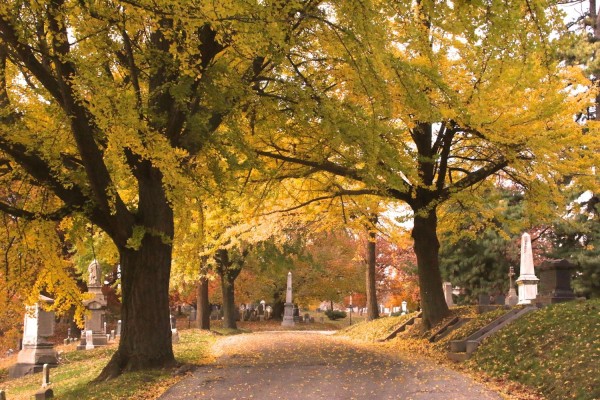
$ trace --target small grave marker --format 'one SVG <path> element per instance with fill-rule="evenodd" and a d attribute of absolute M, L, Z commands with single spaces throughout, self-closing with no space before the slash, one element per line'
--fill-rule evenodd
<path fill-rule="evenodd" d="M 50 368 L 48 364 L 44 364 L 43 366 L 42 381 L 42 388 L 46 388 L 47 387 L 51 384 L 50 379 Z"/>
<path fill-rule="evenodd" d="M 2 390 L 0 390 L 0 400 L 6 400 L 6 396 L 4 391 Z"/>

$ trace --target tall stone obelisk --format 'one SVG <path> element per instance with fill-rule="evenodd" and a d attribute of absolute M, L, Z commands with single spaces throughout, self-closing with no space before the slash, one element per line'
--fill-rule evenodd
<path fill-rule="evenodd" d="M 533 299 L 534 301 L 537 296 L 537 287 L 539 280 L 535 275 L 532 249 L 531 244 L 531 239 L 529 233 L 525 233 L 522 236 L 521 249 L 520 275 L 516 282 L 518 287 L 518 304 L 531 304 Z"/>
<path fill-rule="evenodd" d="M 295 324 L 293 317 L 293 310 L 294 306 L 292 302 L 292 273 L 288 271 L 287 280 L 286 301 L 284 305 L 284 314 L 282 324 L 282 326 L 294 326 Z"/>

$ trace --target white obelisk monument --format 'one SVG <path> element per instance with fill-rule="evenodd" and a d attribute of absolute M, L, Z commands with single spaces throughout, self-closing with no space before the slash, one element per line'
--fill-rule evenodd
<path fill-rule="evenodd" d="M 287 280 L 286 301 L 284 305 L 284 314 L 282 324 L 282 326 L 294 326 L 295 324 L 293 317 L 293 309 L 294 307 L 292 301 L 292 273 L 288 271 Z"/>
<path fill-rule="evenodd" d="M 518 287 L 518 304 L 531 304 L 533 299 L 534 301 L 537 296 L 537 287 L 539 280 L 535 275 L 532 249 L 531 244 L 531 239 L 529 233 L 525 233 L 522 235 L 521 248 L 520 275 L 516 282 Z"/>

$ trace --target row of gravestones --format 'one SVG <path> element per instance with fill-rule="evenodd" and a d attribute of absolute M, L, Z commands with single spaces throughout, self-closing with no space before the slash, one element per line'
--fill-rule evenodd
<path fill-rule="evenodd" d="M 539 281 L 534 274 L 535 279 L 529 278 L 530 283 L 533 287 L 531 290 L 532 294 L 530 299 L 520 300 L 516 293 L 512 283 L 512 277 L 515 275 L 511 266 L 509 274 L 510 288 L 507 295 L 486 293 L 479 295 L 478 302 L 479 306 L 483 307 L 505 305 L 513 306 L 519 304 L 535 303 L 544 305 L 558 303 L 572 300 L 576 298 L 571 286 L 571 278 L 576 266 L 565 259 L 544 261 L 538 269 L 539 273 Z M 454 305 L 452 294 L 454 290 L 450 282 L 445 282 L 443 286 L 444 296 L 449 307 Z"/>
<path fill-rule="evenodd" d="M 58 363 L 58 355 L 49 339 L 54 334 L 55 316 L 53 311 L 46 311 L 55 303 L 53 299 L 40 295 L 37 304 L 27 307 L 24 320 L 24 329 L 22 345 L 17 358 L 17 363 L 9 369 L 9 377 L 14 378 L 41 371 L 45 363 L 55 367 Z M 115 331 L 107 332 L 105 319 L 107 302 L 105 297 L 102 293 L 102 278 L 100 266 L 95 259 L 88 267 L 88 289 L 89 299 L 84 301 L 84 305 L 88 311 L 85 322 L 85 326 L 77 350 L 87 350 L 107 345 L 109 340 L 113 340 L 120 335 L 121 325 L 120 320 Z M 73 340 L 70 333 L 64 343 L 69 343 Z"/>

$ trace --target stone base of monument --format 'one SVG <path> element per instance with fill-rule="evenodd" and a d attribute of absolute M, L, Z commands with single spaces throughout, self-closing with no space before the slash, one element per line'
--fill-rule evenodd
<path fill-rule="evenodd" d="M 48 364 L 52 367 L 56 367 L 58 364 L 58 355 L 52 344 L 39 344 L 35 345 L 25 345 L 23 349 L 19 352 L 16 364 L 9 368 L 9 378 L 17 378 L 26 375 L 41 372 L 44 364 Z"/>
<path fill-rule="evenodd" d="M 285 303 L 284 306 L 284 314 L 282 324 L 282 326 L 294 326 L 295 324 L 293 314 L 294 310 L 294 306 L 293 303 Z"/>
<path fill-rule="evenodd" d="M 518 304 L 521 305 L 532 304 L 535 300 L 537 296 L 538 292 L 538 285 L 539 279 L 535 275 L 525 276 L 522 275 L 516 282 L 518 286 Z"/>
<path fill-rule="evenodd" d="M 93 333 L 91 337 L 92 338 L 91 343 L 88 343 L 88 338 L 86 337 L 82 338 L 78 346 L 77 345 L 77 350 L 81 350 L 92 349 L 96 347 L 100 347 L 108 345 L 107 335 L 102 333 Z"/>

